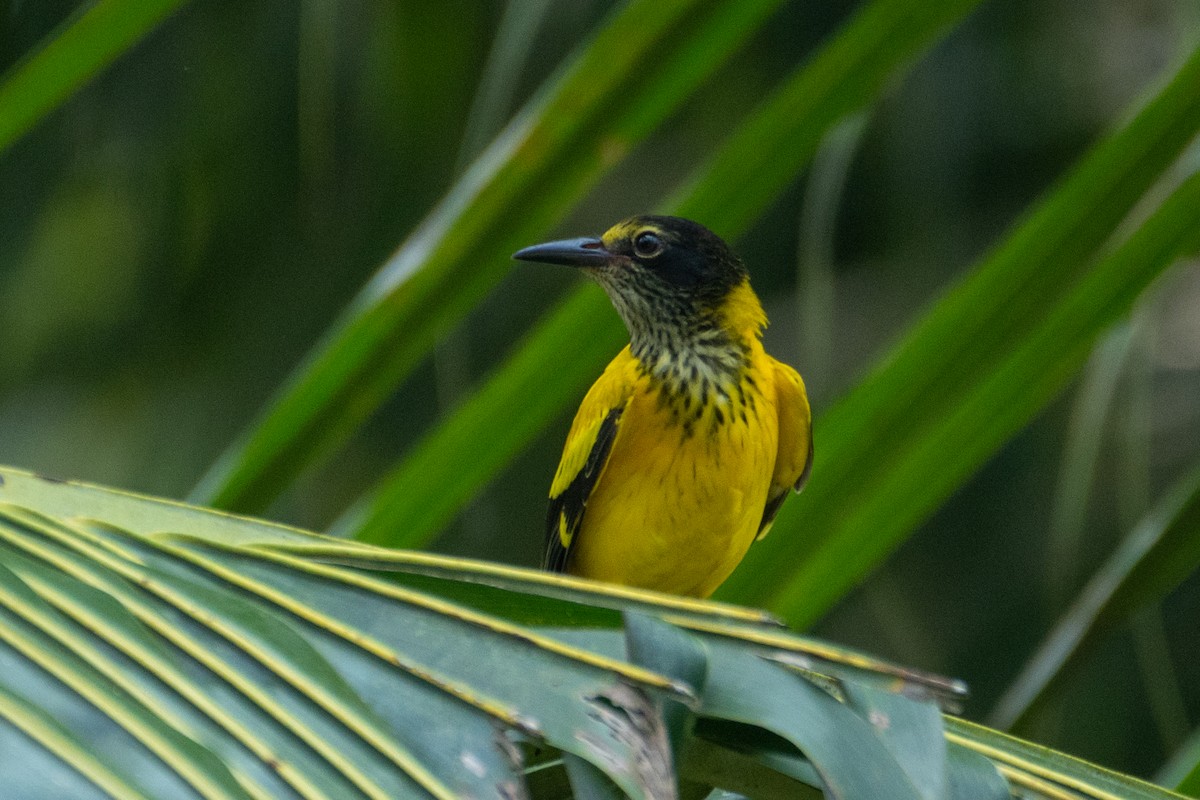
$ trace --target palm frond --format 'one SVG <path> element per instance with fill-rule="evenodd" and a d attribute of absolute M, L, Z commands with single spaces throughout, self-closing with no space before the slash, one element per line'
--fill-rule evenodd
<path fill-rule="evenodd" d="M 0 501 L 0 747 L 29 757 L 0 760 L 0 779 L 34 797 L 44 786 L 68 787 L 73 797 L 345 798 L 614 796 L 654 800 L 713 785 L 763 798 L 817 794 L 833 798 L 896 798 L 1059 797 L 1064 786 L 1076 797 L 1163 798 L 1169 793 L 942 716 L 964 694 L 963 686 L 794 635 L 762 613 L 471 561 L 386 550 L 184 505 L 5 469 Z"/>

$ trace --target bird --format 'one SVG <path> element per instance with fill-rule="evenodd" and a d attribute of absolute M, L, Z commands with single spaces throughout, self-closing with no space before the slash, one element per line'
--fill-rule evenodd
<path fill-rule="evenodd" d="M 673 216 L 641 215 L 619 222 L 599 237 L 553 241 L 521 249 L 512 258 L 579 268 L 603 288 L 629 332 L 630 339 L 587 392 L 573 420 L 550 490 L 543 570 L 689 597 L 708 598 L 732 572 L 754 541 L 766 535 L 788 493 L 801 490 L 809 478 L 813 457 L 811 411 L 800 373 L 766 353 L 760 339 L 768 320 L 742 261 L 722 239 L 700 223 Z"/>

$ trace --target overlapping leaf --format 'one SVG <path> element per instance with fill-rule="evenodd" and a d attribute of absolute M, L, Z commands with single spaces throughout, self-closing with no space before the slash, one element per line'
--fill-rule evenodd
<path fill-rule="evenodd" d="M 185 0 L 99 0 L 49 37 L 44 47 L 25 58 L 0 80 L 0 154 L 74 92 L 150 32 L 172 12 L 182 5 Z"/>
<path fill-rule="evenodd" d="M 1038 786 L 1068 786 L 1080 797 L 1166 798 L 1167 793 L 956 722 L 944 739 L 943 719 L 932 699 L 956 700 L 962 687 L 792 635 L 758 612 L 480 563 L 375 548 L 171 503 L 4 470 L 0 479 L 0 744 L 23 759 L 0 758 L 0 780 L 35 797 L 47 786 L 64 787 L 73 797 L 348 798 L 552 796 L 566 790 L 578 797 L 668 798 L 716 785 L 766 798 L 820 792 L 831 798 L 972 798 L 993 796 L 1006 785 L 1029 797 L 1048 796 Z"/>

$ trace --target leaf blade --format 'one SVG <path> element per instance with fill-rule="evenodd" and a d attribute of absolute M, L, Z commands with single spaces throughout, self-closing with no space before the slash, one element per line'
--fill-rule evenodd
<path fill-rule="evenodd" d="M 54 109 L 153 30 L 169 15 L 183 4 L 186 0 L 100 0 L 49 38 L 38 51 L 13 68 L 0 83 L 0 155 Z"/>

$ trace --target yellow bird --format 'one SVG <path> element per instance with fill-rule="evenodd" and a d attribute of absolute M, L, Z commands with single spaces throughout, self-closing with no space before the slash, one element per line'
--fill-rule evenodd
<path fill-rule="evenodd" d="M 811 414 L 800 374 L 764 352 L 760 337 L 767 320 L 742 262 L 720 238 L 696 222 L 668 216 L 638 216 L 617 224 L 600 237 L 549 242 L 520 250 L 513 258 L 579 267 L 603 287 L 629 331 L 631 339 L 587 393 L 570 429 L 561 461 L 551 487 L 544 569 L 598 580 L 696 597 L 708 597 L 736 567 L 754 540 L 765 535 L 789 491 L 802 489 L 812 463 Z"/>

